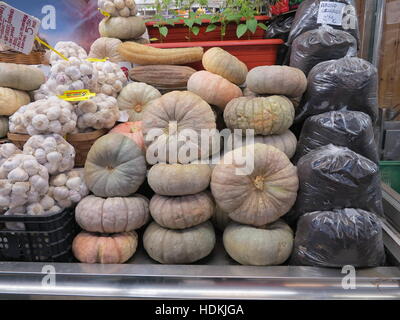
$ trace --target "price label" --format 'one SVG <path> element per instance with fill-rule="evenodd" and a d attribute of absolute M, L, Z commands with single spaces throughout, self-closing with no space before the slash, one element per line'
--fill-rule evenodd
<path fill-rule="evenodd" d="M 93 58 L 87 58 L 86 61 L 91 62 L 105 62 L 109 60 L 109 58 L 107 57 L 103 59 Z"/>
<path fill-rule="evenodd" d="M 88 100 L 93 97 L 97 95 L 96 94 L 91 92 L 87 89 L 83 89 L 85 90 L 75 90 L 65 91 L 63 95 L 58 96 L 59 98 L 64 100 L 67 101 L 75 102 L 76 101 L 83 101 Z"/>
<path fill-rule="evenodd" d="M 342 3 L 325 1 L 321 1 L 320 3 L 317 21 L 318 24 L 322 24 L 331 25 L 342 26 L 343 12 L 346 5 L 346 4 Z"/>
<path fill-rule="evenodd" d="M 37 35 L 41 24 L 40 20 L 21 11 L 13 7 L 2 1 L 0 1 L 0 43 L 10 47 L 14 50 L 28 55 L 32 50 L 35 38 Z"/>

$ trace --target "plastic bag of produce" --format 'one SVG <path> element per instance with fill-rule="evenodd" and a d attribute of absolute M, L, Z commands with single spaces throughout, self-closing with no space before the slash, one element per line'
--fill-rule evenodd
<path fill-rule="evenodd" d="M 284 16 L 279 16 L 274 19 L 270 24 L 265 34 L 265 38 L 277 38 L 282 39 L 286 41 L 288 38 L 292 25 L 294 19 L 294 15 L 282 15 Z"/>
<path fill-rule="evenodd" d="M 323 211 L 355 207 L 378 214 L 383 214 L 379 169 L 378 165 L 370 160 L 344 147 L 339 147 L 331 144 L 316 149 L 299 159 L 297 165 L 299 180 L 299 191 L 295 207 L 296 213 L 299 217 L 306 213 L 320 210 Z"/>
<path fill-rule="evenodd" d="M 300 105 L 296 110 L 296 123 L 302 122 L 308 117 L 330 111 L 345 110 L 359 111 L 367 113 L 375 123 L 378 117 L 378 104 L 377 99 L 378 77 L 377 69 L 369 62 L 356 57 L 345 57 L 337 60 L 332 60 L 320 63 L 311 70 L 308 76 L 308 85 L 307 90 Z"/>
<path fill-rule="evenodd" d="M 300 5 L 296 13 L 295 17 L 289 37 L 288 42 L 289 46 L 300 35 L 307 31 L 316 29 L 324 24 L 329 25 L 336 29 L 347 31 L 359 42 L 359 29 L 356 8 L 354 0 L 305 0 Z M 323 14 L 327 12 L 327 10 L 331 10 L 330 19 L 324 19 Z M 335 7 L 333 9 L 331 4 L 332 2 Z"/>
<path fill-rule="evenodd" d="M 294 265 L 304 265 L 330 267 L 341 267 L 345 265 L 351 265 L 355 267 L 374 267 L 383 265 L 385 262 L 385 255 L 382 237 L 382 230 L 379 219 L 375 214 L 359 209 L 347 209 L 328 211 L 319 211 L 308 213 L 300 218 L 295 238 L 294 249 L 290 263 Z"/>
<path fill-rule="evenodd" d="M 355 152 L 367 158 L 376 163 L 379 161 L 377 147 L 374 138 L 374 133 L 372 123 L 370 117 L 366 114 L 362 112 L 352 111 L 333 111 L 311 117 L 306 120 L 303 126 L 296 152 L 294 160 L 296 161 L 311 151 L 330 144 L 346 147 Z"/>
<path fill-rule="evenodd" d="M 357 41 L 350 33 L 340 30 L 336 30 L 329 26 L 323 26 L 318 29 L 308 31 L 302 34 L 295 39 L 292 45 L 290 61 L 290 66 L 298 68 L 302 70 L 307 76 L 313 67 L 322 62 L 335 59 L 339 59 L 348 56 L 352 57 L 357 55 Z"/>

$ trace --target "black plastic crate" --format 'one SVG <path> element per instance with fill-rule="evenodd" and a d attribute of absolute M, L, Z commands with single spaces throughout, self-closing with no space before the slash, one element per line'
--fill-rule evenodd
<path fill-rule="evenodd" d="M 75 221 L 74 209 L 67 209 L 60 213 L 43 216 L 8 216 L 0 215 L 0 261 L 7 261 L 45 262 L 69 262 L 73 261 L 72 248 L 72 242 L 75 236 L 80 230 Z M 25 227 L 25 231 L 18 231 L 6 229 L 5 223 L 24 223 Z"/>

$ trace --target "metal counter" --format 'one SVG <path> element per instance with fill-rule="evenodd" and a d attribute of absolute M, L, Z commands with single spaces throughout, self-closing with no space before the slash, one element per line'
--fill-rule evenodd
<path fill-rule="evenodd" d="M 386 217 L 382 218 L 384 230 L 384 239 L 388 255 L 389 266 L 356 270 L 356 289 L 344 289 L 342 285 L 344 275 L 337 269 L 290 266 L 264 267 L 256 267 L 240 266 L 227 256 L 219 239 L 216 249 L 210 256 L 193 265 L 158 265 L 148 257 L 141 247 L 129 264 L 117 265 L 92 265 L 73 263 L 44 264 L 40 263 L 4 262 L 0 264 L 0 298 L 49 299 L 85 299 L 92 298 L 113 299 L 117 298 L 128 299 L 258 299 L 400 299 L 400 235 L 395 227 L 400 218 L 400 196 L 385 185 L 383 191 Z M 43 279 L 46 275 L 46 267 L 42 273 L 44 265 L 53 267 L 56 272 L 53 285 L 49 285 L 47 280 L 42 286 Z"/>

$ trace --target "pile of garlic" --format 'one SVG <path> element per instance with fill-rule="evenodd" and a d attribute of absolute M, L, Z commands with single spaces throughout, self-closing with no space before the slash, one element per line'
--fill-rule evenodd
<path fill-rule="evenodd" d="M 118 94 L 122 89 L 128 80 L 125 74 L 121 69 L 119 65 L 109 61 L 103 62 L 94 62 L 93 65 L 97 72 L 98 76 L 97 80 L 99 85 L 97 93 L 102 93 L 109 96 L 117 97 Z"/>
<path fill-rule="evenodd" d="M 0 167 L 7 159 L 16 154 L 21 154 L 22 152 L 21 150 L 17 148 L 14 144 L 10 143 L 0 144 Z"/>
<path fill-rule="evenodd" d="M 76 109 L 76 113 L 78 117 L 77 122 L 77 131 L 82 132 L 89 128 L 98 129 L 108 128 L 107 129 L 113 128 L 120 115 L 117 100 L 113 97 L 102 94 L 99 94 L 89 100 L 79 102 Z"/>
<path fill-rule="evenodd" d="M 49 191 L 49 175 L 48 170 L 37 161 L 36 158 L 31 155 L 21 154 L 17 154 L 7 159 L 0 167 L 0 207 L 6 209 L 15 209 L 12 211 L 24 211 L 23 206 L 27 205 L 28 213 L 33 212 L 31 209 L 33 204 L 40 202 L 42 196 L 43 196 Z"/>
<path fill-rule="evenodd" d="M 136 5 L 134 0 L 98 0 L 98 7 L 102 10 L 109 13 L 112 16 L 119 16 L 123 17 L 136 16 L 137 12 L 137 10 Z"/>
<path fill-rule="evenodd" d="M 60 41 L 55 45 L 55 49 L 59 52 L 65 57 L 68 58 L 75 57 L 83 60 L 87 58 L 87 52 L 81 47 L 75 43 L 71 41 Z M 54 52 L 51 52 L 49 60 L 50 64 L 52 65 L 59 61 L 63 60 L 59 55 Z"/>
<path fill-rule="evenodd" d="M 93 63 L 73 57 L 72 56 L 69 61 L 61 60 L 53 65 L 50 71 L 50 77 L 38 90 L 34 91 L 34 99 L 39 100 L 51 96 L 63 95 L 65 91 L 89 89 L 91 91 L 96 93 L 99 92 L 98 82 L 98 72 Z"/>
<path fill-rule="evenodd" d="M 9 118 L 9 128 L 10 132 L 15 133 L 34 135 L 41 134 L 48 134 L 55 133 L 63 136 L 74 131 L 76 127 L 77 116 L 76 115 L 72 104 L 57 97 L 53 96 L 47 99 L 39 100 L 22 107 Z"/>
<path fill-rule="evenodd" d="M 81 201 L 81 199 L 88 195 L 89 191 L 84 181 L 83 169 L 74 169 L 70 171 L 51 177 L 50 182 L 50 186 L 47 195 L 50 199 L 54 199 L 56 205 L 61 208 L 68 208 L 77 203 Z"/>
<path fill-rule="evenodd" d="M 30 138 L 29 139 L 24 146 L 23 153 L 26 154 L 33 155 L 39 163 L 47 168 L 49 174 L 54 175 L 70 170 L 74 167 L 75 157 L 75 148 L 67 142 L 64 138 L 57 134 L 52 134 L 50 135 L 35 135 Z"/>

